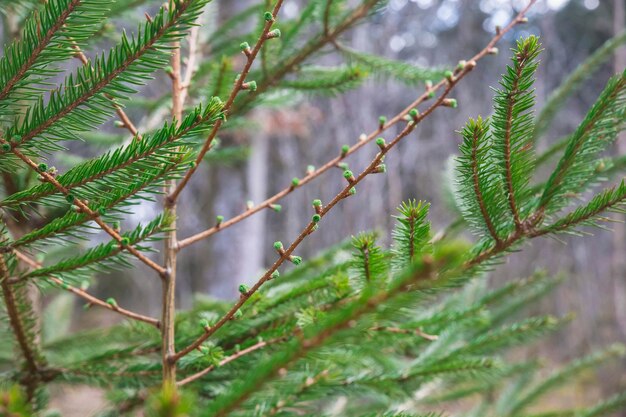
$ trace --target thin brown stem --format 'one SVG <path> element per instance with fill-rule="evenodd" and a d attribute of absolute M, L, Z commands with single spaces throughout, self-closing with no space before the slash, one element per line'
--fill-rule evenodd
<path fill-rule="evenodd" d="M 407 124 L 405 128 L 386 146 L 380 151 L 369 165 L 340 192 L 333 198 L 329 204 L 320 210 L 319 214 L 322 218 L 336 205 L 341 201 L 351 195 L 351 189 L 367 176 L 375 171 L 386 154 L 404 138 L 410 134 L 420 122 L 442 104 L 449 93 L 459 81 L 467 75 L 475 67 L 478 60 L 487 55 L 496 42 L 515 25 L 521 22 L 526 11 L 534 4 L 535 0 L 531 0 L 528 6 L 521 11 L 516 18 L 493 38 L 484 49 L 475 55 L 464 67 L 457 70 L 454 77 L 450 80 L 443 80 L 439 83 L 446 86 L 442 94 L 437 98 L 433 104 Z M 174 359 L 178 360 L 201 345 L 207 339 L 228 322 L 250 297 L 259 290 L 261 286 L 271 278 L 273 273 L 291 256 L 294 251 L 307 236 L 311 234 L 317 224 L 311 220 L 289 247 L 280 252 L 280 256 L 259 280 L 246 293 L 242 294 L 237 302 L 211 327 L 206 329 L 205 333 L 199 337 L 187 347 L 177 353 Z"/>
<path fill-rule="evenodd" d="M 407 334 L 416 335 L 421 337 L 427 340 L 432 341 L 438 340 L 438 336 L 429 334 L 425 332 L 418 328 L 414 329 L 406 329 L 394 327 L 380 326 L 375 326 L 369 330 L 376 331 L 381 331 L 399 334 Z"/>
<path fill-rule="evenodd" d="M 262 31 L 253 49 L 247 55 L 247 61 L 234 86 L 229 97 L 224 105 L 223 111 L 227 117 L 237 96 L 244 86 L 244 84 L 257 55 L 268 38 L 267 36 L 282 5 L 283 0 L 277 0 L 272 13 L 273 19 L 266 22 Z M 216 121 L 216 122 L 205 141 L 196 158 L 195 163 L 186 173 L 178 185 L 167 197 L 168 201 L 175 202 L 182 191 L 198 168 L 207 152 L 211 149 L 214 140 L 223 123 L 222 119 Z"/>
<path fill-rule="evenodd" d="M 267 341 L 261 341 L 247 348 L 241 350 L 221 360 L 218 365 L 212 365 L 200 371 L 181 380 L 176 383 L 177 386 L 182 386 L 197 380 L 201 378 L 214 370 L 240 358 L 241 357 L 263 348 L 270 345 L 279 343 L 287 339 L 283 337 Z"/>

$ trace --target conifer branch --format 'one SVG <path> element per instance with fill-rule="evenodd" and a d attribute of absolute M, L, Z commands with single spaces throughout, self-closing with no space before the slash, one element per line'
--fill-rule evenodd
<path fill-rule="evenodd" d="M 29 401 L 33 398 L 36 389 L 39 384 L 39 375 L 41 368 L 44 364 L 39 364 L 38 354 L 25 326 L 15 293 L 9 282 L 9 270 L 4 255 L 0 253 L 0 285 L 10 325 L 18 345 L 20 351 L 24 359 L 28 376 L 24 380 L 24 384 L 26 388 Z"/>
<path fill-rule="evenodd" d="M 401 132 L 387 145 L 381 150 L 370 164 L 356 178 L 350 173 L 350 178 L 344 174 L 348 180 L 348 185 L 332 199 L 330 203 L 321 209 L 318 214 L 320 220 L 338 203 L 352 194 L 355 186 L 370 174 L 376 171 L 384 156 L 405 137 L 409 135 L 423 119 L 433 112 L 438 107 L 444 105 L 447 96 L 457 83 L 467 75 L 470 71 L 474 69 L 478 60 L 489 54 L 496 42 L 507 32 L 517 24 L 523 22 L 525 13 L 537 0 L 531 0 L 527 6 L 507 26 L 494 36 L 485 48 L 478 53 L 461 68 L 457 68 L 450 79 L 440 81 L 441 86 L 445 85 L 445 89 L 435 102 L 422 113 L 410 111 L 412 118 Z M 200 346 L 206 340 L 235 316 L 246 301 L 266 282 L 271 279 L 273 275 L 284 261 L 290 259 L 294 251 L 304 239 L 316 229 L 318 222 L 311 220 L 289 247 L 284 250 L 280 244 L 280 256 L 258 281 L 249 289 L 241 295 L 237 303 L 212 326 L 206 329 L 204 333 L 188 346 L 177 353 L 173 359 L 178 360 Z"/>
<path fill-rule="evenodd" d="M 93 210 L 84 202 L 78 198 L 74 198 L 73 202 L 81 212 L 97 223 L 105 232 L 118 241 L 121 246 L 142 262 L 159 273 L 160 277 L 166 273 L 165 269 L 144 255 L 135 248 L 129 245 L 125 244 L 123 239 L 120 234 L 102 220 L 99 213 Z M 21 160 L 33 170 L 41 175 L 44 180 L 50 183 L 62 193 L 66 196 L 71 196 L 70 190 L 60 184 L 54 176 L 45 171 L 41 171 L 38 165 L 22 153 L 17 148 L 13 148 L 12 152 Z M 0 143 L 7 143 L 3 140 L 0 140 Z"/>
<path fill-rule="evenodd" d="M 272 19 L 266 19 L 264 27 L 253 49 L 244 51 L 247 58 L 245 65 L 238 77 L 232 90 L 223 108 L 224 116 L 228 116 L 237 96 L 246 86 L 246 79 L 259 52 L 268 39 L 268 35 L 275 21 L 284 0 L 277 0 L 271 13 Z M 199 151 L 194 164 L 183 177 L 176 187 L 167 197 L 171 204 L 177 200 L 180 194 L 198 168 L 207 152 L 211 149 L 214 140 L 223 123 L 223 120 L 218 120 L 213 127 L 200 151 Z"/>
<path fill-rule="evenodd" d="M 179 387 L 195 381 L 201 378 L 214 370 L 238 359 L 244 356 L 270 345 L 276 344 L 285 341 L 286 337 L 282 337 L 266 341 L 260 341 L 227 357 L 223 359 L 216 365 L 212 365 L 200 371 L 181 380 L 175 384 Z"/>

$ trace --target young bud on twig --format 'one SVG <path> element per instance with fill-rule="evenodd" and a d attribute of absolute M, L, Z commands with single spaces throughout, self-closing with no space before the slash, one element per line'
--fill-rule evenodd
<path fill-rule="evenodd" d="M 247 285 L 243 284 L 241 284 L 240 286 L 239 284 L 238 291 L 243 295 L 247 295 L 248 291 L 249 291 L 249 287 Z"/>
<path fill-rule="evenodd" d="M 270 204 L 269 207 L 273 210 L 278 213 L 281 212 L 282 208 L 282 206 L 278 204 Z"/>
<path fill-rule="evenodd" d="M 527 17 L 523 17 L 519 19 L 518 22 L 524 24 L 529 22 L 527 21 L 529 21 Z"/>
<path fill-rule="evenodd" d="M 274 21 L 274 17 L 272 13 L 268 11 L 264 12 L 264 17 L 265 21 L 270 22 L 270 21 Z"/>
<path fill-rule="evenodd" d="M 270 39 L 279 38 L 281 37 L 281 33 L 280 29 L 274 29 L 270 31 L 269 31 L 266 36 L 266 39 Z"/>
<path fill-rule="evenodd" d="M 242 310 L 241 309 L 237 309 L 239 310 L 236 310 L 232 317 L 233 321 L 234 320 L 242 318 L 243 314 Z"/>
<path fill-rule="evenodd" d="M 359 141 L 361 141 L 362 142 L 367 140 L 367 135 L 364 133 L 362 133 L 359 137 Z"/>
<path fill-rule="evenodd" d="M 280 275 L 279 271 L 277 270 L 276 270 L 272 272 L 270 276 L 270 279 L 275 279 L 279 277 Z"/>
<path fill-rule="evenodd" d="M 224 216 L 220 215 L 216 216 L 216 223 L 215 227 L 220 227 L 224 219 Z"/>
<path fill-rule="evenodd" d="M 313 215 L 311 220 L 312 222 L 318 224 L 321 219 L 321 218 L 320 214 L 317 214 L 317 213 Z"/>
<path fill-rule="evenodd" d="M 306 170 L 306 174 L 309 175 L 311 175 L 315 170 L 315 166 L 311 165 L 308 165 Z"/>
<path fill-rule="evenodd" d="M 464 69 L 467 63 L 468 62 L 464 60 L 460 60 L 458 63 L 456 68 L 460 71 Z"/>
<path fill-rule="evenodd" d="M 130 239 L 127 237 L 122 237 L 120 241 L 120 244 L 125 247 L 126 247 L 130 245 Z"/>
<path fill-rule="evenodd" d="M 350 170 L 346 170 L 343 174 L 344 178 L 351 184 L 355 181 L 355 178 L 353 174 Z"/>
<path fill-rule="evenodd" d="M 350 188 L 349 193 L 349 195 L 355 195 L 356 193 L 356 189 L 357 188 L 354 187 Z"/>
<path fill-rule="evenodd" d="M 350 149 L 349 145 L 343 145 L 341 148 L 341 157 L 345 157 L 349 151 Z"/>
<path fill-rule="evenodd" d="M 254 208 L 254 202 L 251 200 L 247 200 L 246 205 L 246 210 L 250 210 Z"/>
<path fill-rule="evenodd" d="M 380 165 L 376 166 L 372 172 L 373 173 L 386 173 L 386 165 L 384 164 L 378 164 Z"/>
<path fill-rule="evenodd" d="M 8 143 L 2 143 L 2 149 L 4 152 L 8 152 L 11 151 L 11 145 Z"/>
<path fill-rule="evenodd" d="M 240 45 L 240 50 L 248 57 L 251 55 L 252 51 L 248 42 L 242 42 Z"/>
<path fill-rule="evenodd" d="M 376 145 L 381 149 L 379 150 L 384 151 L 386 148 L 386 143 L 384 138 L 380 137 L 376 139 Z"/>
<path fill-rule="evenodd" d="M 313 200 L 312 205 L 313 206 L 316 213 L 318 214 L 321 212 L 322 208 L 322 201 L 318 199 L 314 199 L 316 200 Z"/>
<path fill-rule="evenodd" d="M 412 121 L 416 123 L 418 122 L 419 116 L 419 111 L 416 109 L 414 108 L 410 110 L 408 114 Z"/>
<path fill-rule="evenodd" d="M 121 225 L 119 221 L 115 221 L 112 226 L 114 231 L 118 233 L 120 233 L 121 229 Z"/>
<path fill-rule="evenodd" d="M 149 23 L 152 23 L 153 21 L 151 16 L 146 12 L 144 12 L 144 15 L 146 19 Z"/>
<path fill-rule="evenodd" d="M 442 105 L 446 107 L 455 108 L 459 107 L 458 106 L 457 100 L 453 98 L 447 98 L 442 101 Z"/>
<path fill-rule="evenodd" d="M 296 177 L 294 177 L 291 182 L 291 187 L 294 188 L 300 185 L 300 179 Z"/>
<path fill-rule="evenodd" d="M 499 51 L 497 47 L 492 47 L 488 49 L 487 53 L 491 55 L 497 55 Z"/>
<path fill-rule="evenodd" d="M 210 323 L 207 319 L 203 319 L 200 321 L 200 325 L 204 330 L 204 331 L 208 332 L 210 329 L 211 328 Z"/>
<path fill-rule="evenodd" d="M 383 130 L 386 123 L 387 122 L 387 118 L 384 116 L 380 116 L 379 119 L 379 130 Z"/>
<path fill-rule="evenodd" d="M 116 300 L 113 298 L 111 297 L 106 300 L 106 302 L 107 304 L 114 308 L 117 308 L 118 306 Z"/>
<path fill-rule="evenodd" d="M 41 163 L 38 165 L 38 169 L 40 172 L 44 172 L 48 170 L 48 165 L 45 163 Z"/>
<path fill-rule="evenodd" d="M 349 164 L 345 162 L 339 162 L 336 166 L 344 171 L 349 169 Z"/>
<path fill-rule="evenodd" d="M 284 253 L 284 247 L 282 243 L 283 242 L 278 241 L 273 244 L 274 249 L 278 252 L 278 254 L 282 256 Z"/>
<path fill-rule="evenodd" d="M 115 127 L 119 128 L 123 128 L 127 126 L 126 125 L 124 122 L 120 121 L 115 121 L 114 123 Z"/>
<path fill-rule="evenodd" d="M 453 82 L 454 80 L 454 75 L 452 71 L 447 70 L 447 71 L 444 72 L 444 75 L 448 82 Z"/>
<path fill-rule="evenodd" d="M 242 90 L 249 90 L 253 92 L 257 90 L 257 85 L 256 81 L 250 81 L 248 82 L 244 82 L 241 87 Z"/>
<path fill-rule="evenodd" d="M 301 265 L 302 261 L 302 258 L 299 256 L 291 255 L 290 257 L 289 255 L 289 259 L 294 265 L 298 266 Z"/>
<path fill-rule="evenodd" d="M 496 25 L 495 27 L 495 31 L 496 35 L 500 35 L 501 31 L 501 27 L 500 25 Z"/>

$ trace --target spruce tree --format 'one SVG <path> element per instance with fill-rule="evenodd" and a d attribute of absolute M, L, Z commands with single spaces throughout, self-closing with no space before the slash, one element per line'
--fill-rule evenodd
<path fill-rule="evenodd" d="M 435 234 L 428 220 L 429 202 L 408 199 L 398 207 L 390 247 L 378 246 L 376 233 L 365 231 L 307 261 L 298 256 L 299 245 L 314 233 L 323 233 L 325 217 L 346 199 L 360 199 L 359 187 L 369 176 L 386 174 L 385 156 L 417 129 L 431 113 L 458 108 L 453 89 L 489 55 L 497 53 L 496 43 L 526 20 L 527 6 L 482 49 L 450 70 L 426 69 L 353 50 L 341 43 L 341 35 L 379 9 L 382 1 L 311 0 L 294 19 L 281 20 L 282 0 L 260 1 L 223 22 L 210 34 L 211 59 L 198 61 L 199 31 L 196 23 L 210 0 L 169 0 L 131 33 L 114 34 L 115 45 L 104 53 L 86 56 L 93 41 L 107 33 L 107 20 L 145 3 L 132 0 L 52 0 L 0 2 L 0 12 L 13 13 L 23 29 L 5 48 L 0 63 L 0 171 L 3 181 L 0 256 L 0 284 L 3 302 L 1 413 L 14 416 L 46 415 L 49 387 L 55 383 L 91 385 L 108 390 L 111 408 L 100 415 L 199 416 L 436 416 L 453 400 L 478 398 L 464 416 L 534 416 L 533 406 L 581 372 L 626 354 L 619 344 L 590 354 L 542 378 L 538 361 L 510 361 L 506 351 L 567 325 L 569 318 L 519 315 L 523 307 L 551 291 L 563 279 L 539 273 L 494 289 L 483 278 L 510 253 L 521 249 L 533 238 L 584 233 L 582 227 L 604 227 L 607 211 L 625 211 L 624 155 L 609 159 L 604 152 L 626 125 L 626 71 L 612 77 L 575 131 L 541 155 L 534 147 L 564 101 L 624 37 L 609 42 L 563 82 L 537 117 L 533 85 L 543 46 L 536 35 L 518 38 L 495 95 L 492 116 L 472 115 L 459 131 L 460 143 L 451 186 L 459 218 L 453 224 L 466 226 L 476 236 L 469 241 L 456 227 Z M 251 109 L 272 101 L 272 94 L 291 92 L 342 94 L 372 75 L 392 77 L 413 86 L 424 84 L 423 92 L 400 113 L 371 122 L 374 130 L 337 150 L 333 159 L 285 183 L 285 189 L 231 218 L 217 217 L 214 226 L 191 236 L 178 236 L 176 222 L 179 197 L 202 164 L 229 156 L 219 145 L 218 134 L 244 122 Z M 311 201 L 310 219 L 293 242 L 274 242 L 275 262 L 250 286 L 239 284 L 239 298 L 232 302 L 201 299 L 188 311 L 180 311 L 175 304 L 178 253 L 266 209 L 280 211 L 280 200 L 325 174 L 338 191 L 333 199 Z M 88 308 L 100 308 L 125 317 L 123 324 L 47 340 L 42 330 L 39 294 L 67 292 L 85 301 Z M 153 318 L 88 291 L 93 279 L 144 263 L 162 285 L 162 315 Z M 124 107 L 141 96 L 137 90 L 162 70 L 170 77 L 171 89 L 151 108 L 158 119 L 163 103 L 171 104 L 171 113 L 161 125 L 141 132 Z M 553 411 L 554 416 L 600 416 L 625 407 L 626 394 L 619 392 L 591 407 Z M 128 216 L 145 200 L 159 202 L 162 210 L 151 220 L 128 228 Z M 66 154 L 67 143 L 78 139 L 105 152 L 79 162 Z M 346 60 L 335 67 L 316 67 L 315 58 L 332 47 Z M 351 171 L 345 160 L 356 152 L 372 152 L 372 161 L 361 171 Z M 98 129 L 112 119 L 130 134 L 116 141 Z M 107 238 L 103 244 L 88 245 L 94 233 Z M 549 177 L 541 177 L 537 168 L 551 165 Z M 56 169 L 49 161 L 60 161 L 68 169 Z M 615 184 L 597 189 L 604 180 Z M 249 24 L 242 36 L 241 22 Z"/>

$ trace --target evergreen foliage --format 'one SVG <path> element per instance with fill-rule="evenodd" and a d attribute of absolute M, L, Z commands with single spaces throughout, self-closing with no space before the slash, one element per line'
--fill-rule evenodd
<path fill-rule="evenodd" d="M 412 199 L 399 205 L 389 247 L 376 245 L 377 233 L 364 232 L 308 261 L 296 255 L 299 246 L 311 233 L 322 233 L 326 216 L 346 198 L 359 198 L 355 191 L 370 175 L 386 173 L 385 156 L 438 107 L 457 108 L 457 101 L 448 95 L 504 35 L 524 19 L 525 8 L 481 53 L 450 70 L 426 69 L 352 50 L 336 38 L 380 8 L 382 1 L 311 0 L 295 19 L 281 21 L 281 1 L 257 3 L 224 22 L 208 38 L 213 59 L 193 65 L 194 27 L 210 0 L 170 0 L 140 24 L 134 35 L 119 34 L 110 51 L 90 60 L 81 52 L 106 34 L 106 19 L 137 10 L 145 1 L 50 0 L 44 3 L 21 1 L 10 7 L 0 0 L 1 13 L 20 5 L 27 17 L 21 34 L 5 48 L 0 64 L 0 170 L 4 181 L 0 238 L 0 288 L 2 296 L 0 415 L 46 415 L 49 386 L 54 383 L 89 385 L 107 390 L 110 408 L 101 416 L 121 416 L 140 411 L 148 416 L 440 416 L 447 403 L 463 399 L 473 407 L 464 415 L 512 417 L 530 416 L 542 399 L 586 370 L 625 355 L 624 346 L 615 345 L 572 362 L 545 377 L 537 360 L 512 360 L 507 351 L 567 326 L 570 317 L 526 316 L 524 308 L 551 291 L 563 280 L 541 273 L 493 289 L 483 279 L 499 260 L 531 239 L 563 233 L 582 234 L 581 227 L 604 225 L 606 211 L 624 212 L 626 196 L 625 180 L 597 192 L 595 185 L 624 171 L 624 156 L 608 159 L 602 154 L 626 125 L 626 71 L 613 76 L 576 130 L 539 156 L 533 146 L 548 126 L 558 105 L 615 45 L 607 44 L 583 69 L 575 71 L 536 122 L 533 85 L 542 47 L 537 36 L 519 38 L 495 95 L 492 117 L 473 116 L 460 132 L 461 142 L 455 163 L 453 193 L 460 219 L 478 238 L 470 242 L 453 230 L 434 234 L 428 219 L 430 204 Z M 333 95 L 355 88 L 369 76 L 392 77 L 410 85 L 425 84 L 425 92 L 398 115 L 379 119 L 376 130 L 341 148 L 333 160 L 289 182 L 284 190 L 228 220 L 219 214 L 215 226 L 180 240 L 176 234 L 176 200 L 201 163 L 225 162 L 246 151 L 220 146 L 217 134 L 246 124 L 246 112 L 298 92 Z M 251 287 L 241 283 L 235 303 L 200 297 L 189 311 L 175 310 L 176 257 L 178 252 L 265 209 L 282 210 L 278 201 L 337 165 L 344 171 L 338 194 L 327 202 L 313 200 L 311 218 L 291 244 L 275 243 L 276 260 Z M 132 266 L 143 261 L 163 284 L 162 316 L 156 319 L 122 307 L 114 298 L 99 299 L 87 291 L 95 277 Z M 42 313 L 33 294 L 69 293 L 129 320 L 109 328 L 72 333 L 47 331 L 54 302 Z M 122 107 L 132 99 L 162 120 L 165 103 L 172 103 L 171 117 L 139 132 Z M 619 392 L 591 407 L 551 411 L 544 415 L 601 416 L 626 405 L 626 395 Z M 172 91 L 150 104 L 140 101 L 135 90 L 163 70 L 172 81 Z M 371 141 L 378 153 L 362 172 L 349 170 L 345 159 Z M 99 150 L 96 156 L 78 161 L 65 154 L 67 141 L 85 138 Z M 163 211 L 148 222 L 131 224 L 135 206 L 163 199 Z M 312 62 L 330 43 L 346 61 L 336 66 L 320 67 Z M 115 114 L 131 138 L 95 131 Z M 64 62 L 77 55 L 83 65 L 57 83 Z M 546 180 L 536 173 L 557 155 L 561 156 Z M 397 123 L 399 134 L 387 141 L 379 136 Z M 573 207 L 574 199 L 594 189 L 586 203 Z M 185 74 L 181 70 L 181 50 L 190 52 Z M 163 255 L 155 255 L 155 242 L 163 240 Z M 68 169 L 61 173 L 52 163 L 65 163 Z M 288 261 L 295 268 L 279 270 Z"/>

